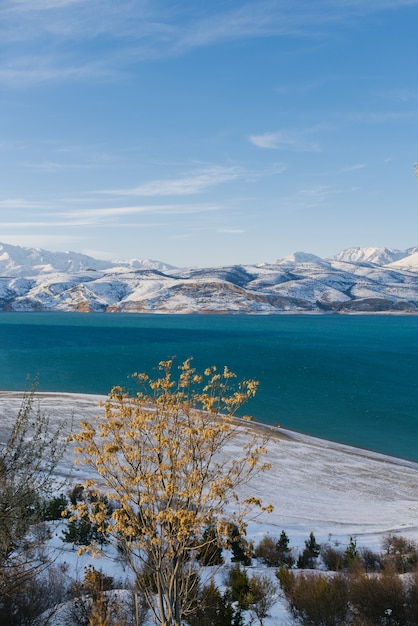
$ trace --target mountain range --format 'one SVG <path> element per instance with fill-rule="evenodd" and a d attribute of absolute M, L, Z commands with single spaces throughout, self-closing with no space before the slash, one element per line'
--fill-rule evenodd
<path fill-rule="evenodd" d="M 270 263 L 202 268 L 179 268 L 152 260 L 106 261 L 73 252 L 55 252 L 0 243 L 0 311 L 55 311 L 208 314 L 270 314 L 300 312 L 371 313 L 379 312 L 404 313 L 418 313 L 418 246 L 403 251 L 387 248 L 349 248 L 330 258 L 324 259 L 316 255 L 299 252 Z"/>

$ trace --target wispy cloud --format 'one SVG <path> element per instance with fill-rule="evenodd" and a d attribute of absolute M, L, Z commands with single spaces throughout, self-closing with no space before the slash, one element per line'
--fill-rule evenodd
<path fill-rule="evenodd" d="M 331 198 L 349 193 L 356 193 L 360 188 L 354 187 L 341 189 L 327 184 L 314 184 L 299 188 L 293 193 L 285 197 L 278 199 L 278 206 L 284 211 L 290 213 L 308 211 L 319 209 L 327 204 Z"/>
<path fill-rule="evenodd" d="M 321 150 L 319 143 L 311 141 L 299 133 L 290 133 L 282 131 L 278 131 L 276 132 L 270 132 L 257 135 L 250 135 L 248 139 L 254 145 L 260 148 L 275 150 L 288 150 L 302 152 L 320 152 Z"/>
<path fill-rule="evenodd" d="M 38 228 L 62 226 L 77 226 L 91 224 L 108 223 L 117 224 L 121 219 L 126 224 L 125 218 L 143 216 L 165 216 L 190 215 L 213 212 L 221 210 L 221 205 L 210 203 L 172 204 L 152 204 L 128 206 L 118 206 L 86 208 L 86 200 L 79 198 L 63 198 L 52 201 L 35 201 L 22 198 L 15 198 L 0 201 L 0 209 L 10 212 L 10 221 L 5 220 L 3 214 L 3 226 L 26 228 L 34 226 Z M 36 216 L 32 221 L 31 216 L 33 210 L 36 210 Z M 97 202 L 93 198 L 91 202 Z M 78 205 L 83 205 L 80 209 Z"/>
<path fill-rule="evenodd" d="M 10 198 L 6 199 L 0 200 L 0 208 L 9 209 L 41 209 L 45 208 L 45 202 L 26 199 L 24 198 Z"/>
<path fill-rule="evenodd" d="M 226 167 L 218 166 L 214 166 L 174 179 L 161 179 L 148 182 L 133 188 L 126 189 L 106 190 L 101 193 L 105 194 L 125 196 L 146 196 L 150 197 L 157 196 L 186 196 L 200 193 L 208 188 L 221 184 L 239 179 L 245 175 L 242 169 L 236 166 Z"/>
<path fill-rule="evenodd" d="M 350 165 L 345 167 L 340 170 L 341 173 L 346 173 L 363 169 L 367 166 L 363 163 L 359 163 L 357 164 Z"/>
<path fill-rule="evenodd" d="M 146 0 L 33 0 L 3 0 L 0 7 L 0 47 L 4 50 L 0 81 L 20 84 L 24 82 L 83 80 L 87 77 L 111 78 L 128 71 L 139 61 L 185 54 L 198 47 L 205 47 L 223 42 L 258 37 L 285 36 L 306 38 L 332 36 L 335 23 L 348 23 L 377 12 L 417 5 L 418 0 L 346 0 L 339 2 L 332 0 L 302 0 L 296 3 L 288 0 L 265 0 L 241 2 L 236 0 L 226 3 L 172 3 L 165 0 L 158 2 Z M 106 54 L 99 41 L 107 39 Z M 77 46 L 68 47 L 68 42 L 77 42 Z"/>
<path fill-rule="evenodd" d="M 144 215 L 148 214 L 155 215 L 183 215 L 194 214 L 217 211 L 221 208 L 219 205 L 205 204 L 194 204 L 189 206 L 173 204 L 166 204 L 162 205 L 143 205 L 133 206 L 111 207 L 88 209 L 82 209 L 65 211 L 62 215 L 67 219 L 78 219 L 82 218 L 88 220 L 99 220 L 111 218 L 116 218 L 135 215 Z"/>
<path fill-rule="evenodd" d="M 244 229 L 238 228 L 221 228 L 216 231 L 222 234 L 228 234 L 237 235 L 244 234 L 246 231 Z"/>
<path fill-rule="evenodd" d="M 418 89 L 404 88 L 394 88 L 380 92 L 377 94 L 386 99 L 394 100 L 400 102 L 416 102 L 418 99 Z"/>
<path fill-rule="evenodd" d="M 317 185 L 312 187 L 303 188 L 299 191 L 299 195 L 303 197 L 313 198 L 318 199 L 318 198 L 322 199 L 324 196 L 329 194 L 331 190 L 328 185 Z"/>
<path fill-rule="evenodd" d="M 11 59 L 7 66 L 0 66 L 0 82 L 6 84 L 18 86 L 22 85 L 24 86 L 45 83 L 57 82 L 84 81 L 91 79 L 114 79 L 119 73 L 114 70 L 111 66 L 107 65 L 102 61 L 88 62 L 74 62 L 62 56 L 46 56 L 34 55 Z"/>

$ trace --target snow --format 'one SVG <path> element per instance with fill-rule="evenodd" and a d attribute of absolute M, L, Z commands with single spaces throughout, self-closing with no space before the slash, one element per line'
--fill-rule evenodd
<path fill-rule="evenodd" d="M 42 250 L 21 248 L 0 243 L 0 273 L 1 277 L 0 310 L 29 311 L 35 310 L 148 312 L 153 313 L 220 313 L 275 314 L 287 311 L 351 311 L 376 311 L 376 307 L 390 311 L 416 312 L 418 308 L 418 286 L 417 281 L 418 247 L 402 251 L 383 248 L 350 248 L 326 261 L 312 254 L 297 252 L 271 265 L 234 265 L 222 267 L 177 269 L 157 261 L 140 260 L 109 262 L 74 253 L 53 253 Z"/>
<path fill-rule="evenodd" d="M 418 252 L 415 252 L 403 258 L 390 264 L 390 267 L 396 269 L 407 269 L 411 271 L 418 271 Z"/>
<path fill-rule="evenodd" d="M 249 521 L 247 537 L 257 543 L 266 533 L 277 538 L 284 529 L 293 548 L 301 549 L 312 531 L 320 544 L 328 542 L 346 546 L 352 536 L 359 547 L 366 546 L 380 551 L 382 539 L 390 533 L 418 541 L 418 502 L 416 498 L 418 483 L 418 464 L 408 461 L 300 434 L 295 432 L 243 421 L 237 440 L 227 451 L 232 456 L 254 431 L 269 434 L 267 461 L 271 463 L 271 470 L 249 484 L 241 492 L 242 496 L 250 494 L 262 497 L 265 503 L 274 505 L 274 512 Z M 64 420 L 69 432 L 81 419 L 88 420 L 101 412 L 100 402 L 105 397 L 83 394 L 37 393 L 41 408 L 47 412 L 53 420 Z M 80 558 L 70 545 L 61 542 L 61 527 L 55 529 L 52 545 L 57 553 L 57 564 L 66 563 L 73 575 L 83 576 L 84 567 L 89 563 L 118 579 L 125 579 L 128 574 L 119 561 L 99 558 L 92 561 L 88 554 Z M 21 394 L 13 392 L 0 392 L 0 442 L 7 438 L 20 405 Z M 73 451 L 69 448 L 58 469 L 59 477 L 67 477 L 71 469 L 72 473 L 68 486 L 83 481 L 87 470 L 81 466 L 73 467 Z M 266 626 L 294 624 L 278 589 L 278 599 L 265 623 Z M 274 572 L 261 567 L 255 562 L 250 572 L 262 571 L 274 577 Z"/>
<path fill-rule="evenodd" d="M 298 263 L 322 263 L 323 261 L 319 256 L 309 253 L 302 252 L 298 251 L 291 254 L 277 261 L 277 264 Z"/>
<path fill-rule="evenodd" d="M 333 257 L 336 260 L 358 263 L 370 263 L 378 265 L 385 265 L 399 260 L 408 255 L 408 251 L 402 251 L 390 248 L 378 247 L 367 247 L 363 248 L 359 247 L 352 247 L 344 250 Z"/>

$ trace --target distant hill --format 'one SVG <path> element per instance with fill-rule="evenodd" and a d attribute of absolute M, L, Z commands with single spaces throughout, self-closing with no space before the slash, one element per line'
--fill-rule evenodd
<path fill-rule="evenodd" d="M 297 252 L 270 264 L 243 265 L 203 268 L 177 268 L 154 260 L 105 261 L 73 252 L 49 252 L 44 250 L 0 244 L 0 311 L 77 311 L 158 313 L 253 314 L 269 314 L 300 312 L 372 313 L 377 312 L 418 313 L 418 246 L 403 251 L 386 248 L 348 248 L 328 260 L 312 254 Z"/>

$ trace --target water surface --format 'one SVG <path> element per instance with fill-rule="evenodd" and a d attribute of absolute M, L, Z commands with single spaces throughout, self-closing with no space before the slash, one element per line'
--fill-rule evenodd
<path fill-rule="evenodd" d="M 38 390 L 107 394 L 114 384 L 131 385 L 129 375 L 135 371 L 152 371 L 158 361 L 174 356 L 180 361 L 193 355 L 195 366 L 201 368 L 214 364 L 220 367 L 227 365 L 241 377 L 260 380 L 258 395 L 245 410 L 261 421 L 318 436 L 418 461 L 418 316 L 348 316 L 326 315 L 234 316 L 211 316 L 51 313 L 0 313 L 0 390 L 22 390 L 27 376 L 39 375 Z"/>

